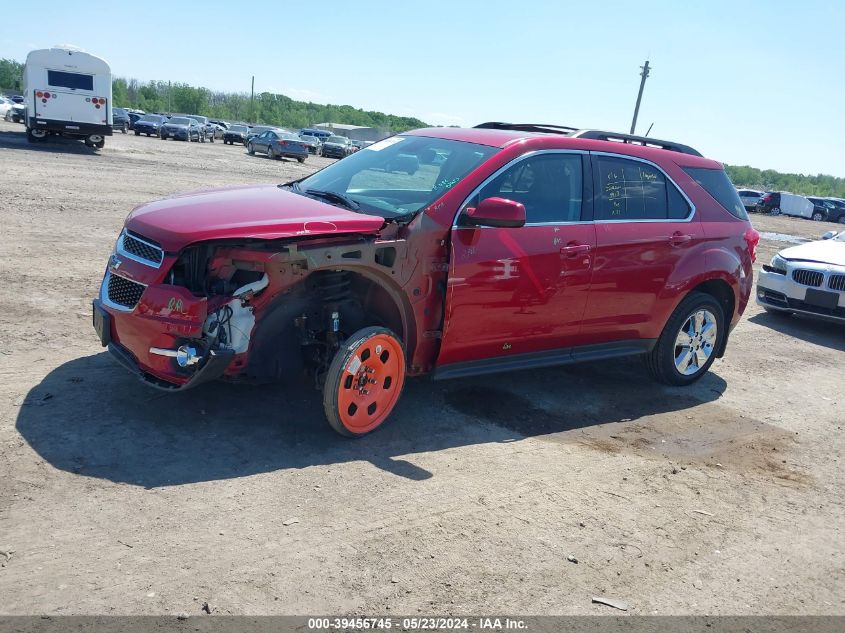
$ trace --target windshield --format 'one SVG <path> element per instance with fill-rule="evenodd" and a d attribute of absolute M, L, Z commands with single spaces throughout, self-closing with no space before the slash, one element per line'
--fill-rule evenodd
<path fill-rule="evenodd" d="M 233 125 L 229 127 L 229 131 L 240 132 L 245 132 L 249 130 L 246 126 L 238 125 Z"/>
<path fill-rule="evenodd" d="M 346 144 L 347 140 L 345 137 L 337 136 L 330 136 L 327 140 L 326 142 L 329 143 Z"/>
<path fill-rule="evenodd" d="M 301 141 L 301 139 L 296 135 L 292 133 L 288 132 L 281 133 L 277 133 L 277 136 L 281 139 L 293 141 Z"/>
<path fill-rule="evenodd" d="M 302 192 L 309 190 L 326 191 L 344 195 L 360 205 L 361 212 L 389 218 L 407 215 L 417 212 L 443 195 L 483 161 L 497 152 L 499 148 L 436 138 L 409 136 L 394 136 L 356 152 L 350 156 L 329 166 L 298 183 L 298 190 Z"/>
<path fill-rule="evenodd" d="M 302 141 L 309 142 L 317 142 L 318 140 L 315 136 L 304 135 L 300 137 Z"/>
<path fill-rule="evenodd" d="M 190 120 L 187 118 L 178 117 L 174 117 L 169 120 L 169 124 L 174 125 L 190 125 Z"/>

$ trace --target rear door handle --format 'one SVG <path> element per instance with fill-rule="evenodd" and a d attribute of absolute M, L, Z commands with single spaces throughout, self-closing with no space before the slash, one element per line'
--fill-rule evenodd
<path fill-rule="evenodd" d="M 683 234 L 679 232 L 675 232 L 669 237 L 669 241 L 671 245 L 675 246 L 683 244 L 689 242 L 693 239 L 692 235 L 687 234 Z"/>
<path fill-rule="evenodd" d="M 559 252 L 569 257 L 575 257 L 579 255 L 583 255 L 589 253 L 591 250 L 591 245 L 587 244 L 579 244 L 571 243 L 561 248 Z"/>

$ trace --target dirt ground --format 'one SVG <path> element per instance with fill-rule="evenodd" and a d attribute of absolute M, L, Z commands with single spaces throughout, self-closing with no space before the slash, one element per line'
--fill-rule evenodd
<path fill-rule="evenodd" d="M 141 385 L 100 348 L 91 325 L 91 304 L 123 219 L 133 206 L 174 192 L 237 183 L 286 181 L 328 163 L 328 159 L 276 162 L 221 144 L 190 144 L 117 134 L 98 153 L 72 141 L 29 145 L 19 124 L 0 124 L 0 614 L 199 614 L 206 601 L 213 614 L 599 614 L 617 611 L 590 602 L 597 595 L 624 600 L 634 614 L 845 614 L 843 423 L 845 418 L 845 327 L 801 318 L 775 318 L 751 305 L 732 336 L 727 355 L 691 388 L 665 388 L 649 381 L 637 359 L 437 383 L 411 380 L 390 424 L 364 441 L 343 440 L 328 429 L 317 393 L 283 386 L 274 388 L 213 384 L 183 394 L 163 395 Z M 786 218 L 753 217 L 758 230 L 815 238 L 834 226 Z M 757 264 L 787 244 L 765 239 Z"/>

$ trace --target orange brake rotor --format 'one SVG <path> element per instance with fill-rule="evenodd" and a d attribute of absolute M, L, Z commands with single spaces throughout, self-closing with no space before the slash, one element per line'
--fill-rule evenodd
<path fill-rule="evenodd" d="M 379 426 L 387 417 L 397 401 L 403 385 L 405 374 L 405 361 L 400 344 L 392 337 L 382 334 L 376 334 L 365 341 L 356 349 L 344 368 L 339 387 L 338 400 L 338 413 L 341 421 L 346 428 L 353 433 L 360 434 L 368 432 Z"/>

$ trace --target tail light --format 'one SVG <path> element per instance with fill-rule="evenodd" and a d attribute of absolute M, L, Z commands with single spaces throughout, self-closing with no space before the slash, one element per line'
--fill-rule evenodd
<path fill-rule="evenodd" d="M 278 143 L 280 145 L 287 145 L 288 143 L 288 141 L 284 140 L 279 140 Z"/>
<path fill-rule="evenodd" d="M 760 238 L 759 232 L 752 228 L 748 228 L 744 233 L 744 237 L 752 262 L 756 261 L 756 251 Z"/>
<path fill-rule="evenodd" d="M 38 98 L 42 98 L 44 95 L 45 94 L 41 91 L 36 91 L 35 96 Z"/>

